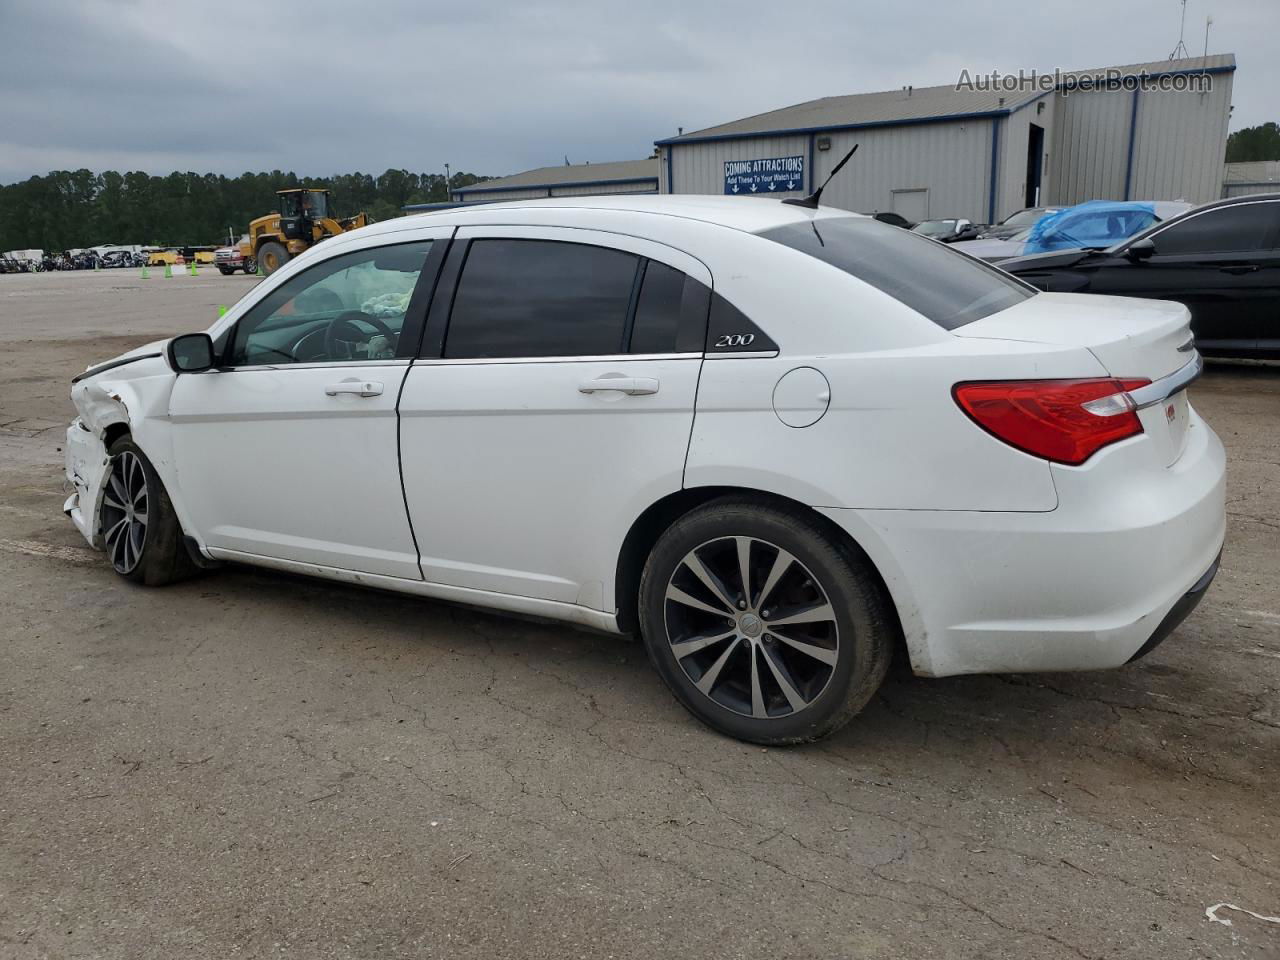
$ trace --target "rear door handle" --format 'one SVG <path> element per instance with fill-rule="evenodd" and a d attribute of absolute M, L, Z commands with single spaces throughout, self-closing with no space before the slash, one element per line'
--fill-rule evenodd
<path fill-rule="evenodd" d="M 608 391 L 617 391 L 631 396 L 650 395 L 657 393 L 660 385 L 658 379 L 643 377 L 631 377 L 620 374 L 606 374 L 599 377 L 586 381 L 579 386 L 579 392 L 586 394 Z"/>
<path fill-rule="evenodd" d="M 1220 268 L 1221 272 L 1233 275 L 1241 275 L 1258 271 L 1260 269 L 1258 265 L 1254 264 L 1238 264 L 1226 266 Z"/>
<path fill-rule="evenodd" d="M 342 394 L 350 394 L 362 397 L 371 397 L 383 394 L 384 385 L 380 382 L 348 380 L 325 386 L 325 394 L 329 396 L 336 396 Z"/>

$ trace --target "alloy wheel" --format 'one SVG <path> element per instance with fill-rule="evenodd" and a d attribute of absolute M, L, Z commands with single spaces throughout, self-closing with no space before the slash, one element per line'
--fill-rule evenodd
<path fill-rule="evenodd" d="M 102 524 L 107 552 L 114 568 L 121 574 L 129 574 L 136 568 L 142 557 L 148 521 L 148 496 L 145 470 L 139 457 L 134 452 L 124 451 L 114 458 L 103 501 Z"/>
<path fill-rule="evenodd" d="M 754 537 L 738 536 L 713 539 L 694 548 L 676 565 L 665 592 L 665 626 L 673 657 L 697 690 L 721 707 L 754 719 L 777 719 L 803 711 L 821 695 L 833 676 L 839 656 L 839 629 L 828 594 L 809 570 L 791 554 L 776 545 Z"/>

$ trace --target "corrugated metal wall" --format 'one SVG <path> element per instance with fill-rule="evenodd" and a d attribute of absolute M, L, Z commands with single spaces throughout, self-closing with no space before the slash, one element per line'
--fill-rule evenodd
<path fill-rule="evenodd" d="M 894 191 L 927 188 L 927 217 L 962 217 L 985 222 L 987 209 L 992 138 L 990 120 L 967 120 L 884 128 L 863 129 L 830 134 L 832 143 L 830 151 L 817 151 L 814 174 L 820 184 L 855 142 L 859 144 L 858 152 L 824 192 L 823 203 L 867 214 L 894 209 Z"/>
<path fill-rule="evenodd" d="M 1136 132 L 1130 198 L 1140 200 L 1185 200 L 1195 203 L 1206 202 L 1220 197 L 1233 73 L 1212 74 L 1213 89 L 1205 94 L 1173 91 L 1143 91 L 1138 94 Z"/>
<path fill-rule="evenodd" d="M 810 166 L 806 189 L 818 184 L 855 141 L 860 144 L 857 156 L 823 195 L 824 203 L 865 213 L 893 210 L 895 191 L 927 190 L 927 217 L 964 217 L 986 223 L 990 215 L 992 124 L 1000 124 L 994 219 L 1001 219 L 1025 206 L 1029 125 L 1036 122 L 1045 132 L 1040 204 L 1071 204 L 1098 199 L 1120 200 L 1128 199 L 1202 202 L 1216 198 L 1221 192 L 1232 74 L 1213 74 L 1213 89 L 1209 94 L 1144 90 L 1136 94 L 1124 89 L 1045 94 L 1042 113 L 1032 103 L 1001 119 L 956 120 L 815 134 L 832 140 L 830 150 L 810 152 L 810 135 L 747 138 L 663 146 L 660 190 L 671 193 L 666 155 L 671 150 L 671 176 L 675 193 L 723 194 L 725 161 L 805 155 Z"/>
<path fill-rule="evenodd" d="M 1261 182 L 1251 183 L 1229 182 L 1223 184 L 1222 193 L 1223 198 L 1260 194 L 1280 192 L 1280 181 L 1275 182 Z"/>
<path fill-rule="evenodd" d="M 758 138 L 666 146 L 671 151 L 675 193 L 724 194 L 724 162 L 801 155 L 813 166 L 806 179 L 813 185 L 819 184 L 856 141 L 860 150 L 824 193 L 823 203 L 864 213 L 893 210 L 894 190 L 928 189 L 928 216 L 959 216 L 982 221 L 986 218 L 991 144 L 991 121 L 971 120 L 858 130 L 821 134 L 831 139 L 830 150 L 816 150 L 809 161 L 809 136 Z M 776 196 L 802 196 L 803 190 L 770 194 Z M 666 193 L 666 164 L 663 160 L 663 188 Z"/>
<path fill-rule="evenodd" d="M 1056 121 L 1051 154 L 1056 170 L 1046 202 L 1056 204 L 1073 204 L 1096 199 L 1123 200 L 1133 94 L 1124 90 L 1075 92 L 1068 95 L 1056 94 L 1054 110 Z"/>
<path fill-rule="evenodd" d="M 1222 191 L 1223 198 L 1264 193 L 1280 192 L 1280 161 L 1231 162 L 1224 165 Z"/>
<path fill-rule="evenodd" d="M 532 188 L 525 190 L 495 191 L 490 193 L 472 192 L 460 195 L 458 199 L 463 202 L 476 202 L 509 201 L 540 198 L 548 197 L 548 190 L 544 188 Z"/>
<path fill-rule="evenodd" d="M 594 185 L 537 187 L 527 189 L 486 192 L 480 191 L 463 194 L 460 199 L 466 203 L 477 202 L 509 201 L 544 198 L 548 197 L 591 196 L 613 194 L 641 194 L 658 192 L 656 184 L 646 190 L 643 184 L 631 182 L 614 184 L 606 183 Z"/>
<path fill-rule="evenodd" d="M 1042 158 L 1040 201 L 1042 205 L 1049 203 L 1054 171 L 1053 155 L 1055 139 L 1055 95 L 1046 93 L 1044 97 L 1019 109 L 1002 122 L 1000 137 L 1000 164 L 998 172 L 997 204 L 994 218 L 997 222 L 1026 206 L 1027 153 L 1031 123 L 1044 128 L 1044 148 Z M 1043 111 L 1037 112 L 1037 103 L 1045 104 Z"/>
<path fill-rule="evenodd" d="M 702 143 L 673 145 L 666 148 L 674 150 L 671 170 L 675 194 L 724 194 L 724 163 L 730 160 L 750 160 L 789 156 L 806 155 L 808 148 L 808 136 L 796 136 L 717 141 Z M 803 196 L 806 190 L 772 193 L 775 196 Z M 663 177 L 667 176 L 665 159 L 663 165 Z M 664 185 L 664 192 L 673 191 Z"/>
<path fill-rule="evenodd" d="M 1204 202 L 1219 197 L 1233 74 L 1213 74 L 1213 91 L 1204 94 L 1172 91 L 1090 91 L 1056 96 L 1057 121 L 1051 156 L 1057 163 L 1050 199 L 1057 203 L 1077 203 L 1093 199 L 1178 200 Z M 1126 197 L 1126 173 L 1129 169 L 1131 123 L 1133 132 L 1133 158 Z"/>
<path fill-rule="evenodd" d="M 552 196 L 588 196 L 614 194 L 635 194 L 658 193 L 657 183 L 647 189 L 644 184 L 630 183 L 621 183 L 619 184 L 604 184 L 596 186 L 561 187 L 552 187 Z"/>

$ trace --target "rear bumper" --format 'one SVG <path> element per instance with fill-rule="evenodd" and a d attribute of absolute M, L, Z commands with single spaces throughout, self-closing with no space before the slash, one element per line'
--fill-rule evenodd
<path fill-rule="evenodd" d="M 1172 467 L 1153 467 L 1150 446 L 1142 439 L 1104 451 L 1091 464 L 1054 473 L 1060 506 L 1046 513 L 826 509 L 822 511 L 862 545 L 885 579 L 900 616 L 914 670 L 921 675 L 1088 670 L 1119 666 L 1149 651 L 1186 617 L 1205 591 L 1223 545 L 1225 530 L 1225 454 L 1218 438 L 1193 412 L 1184 453 Z"/>
<path fill-rule="evenodd" d="M 1127 662 L 1133 662 L 1145 656 L 1161 643 L 1192 613 L 1206 593 L 1220 566 L 1220 555 L 1205 573 L 1181 599 L 1177 601 L 1144 644 Z"/>

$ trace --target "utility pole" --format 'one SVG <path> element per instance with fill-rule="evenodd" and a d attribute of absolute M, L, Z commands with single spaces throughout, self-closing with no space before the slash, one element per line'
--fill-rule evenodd
<path fill-rule="evenodd" d="M 451 178 L 449 163 L 444 163 L 445 175 L 446 202 L 451 202 L 452 198 L 450 186 Z"/>
<path fill-rule="evenodd" d="M 1205 34 L 1204 55 L 1207 59 L 1208 53 L 1209 35 L 1210 27 L 1213 21 L 1211 15 L 1206 17 Z"/>

